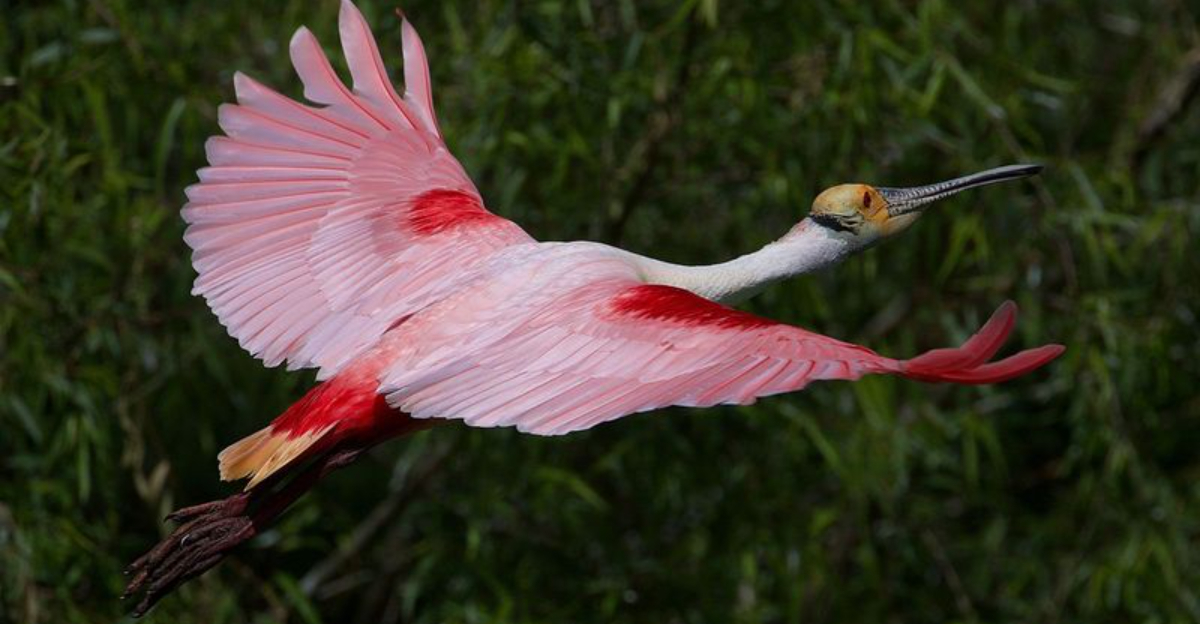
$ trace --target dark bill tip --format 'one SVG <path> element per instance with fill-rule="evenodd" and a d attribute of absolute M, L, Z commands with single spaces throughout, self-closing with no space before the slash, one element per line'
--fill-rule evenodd
<path fill-rule="evenodd" d="M 1039 174 L 1044 169 L 1044 165 L 1033 163 L 1027 163 L 1025 164 L 1017 164 L 999 168 L 1000 169 L 1012 169 L 1017 177 L 1027 177 Z"/>
<path fill-rule="evenodd" d="M 924 186 L 905 188 L 878 188 L 881 194 L 888 203 L 888 210 L 891 217 L 907 213 L 932 202 L 968 189 L 1037 175 L 1044 167 L 1039 164 L 1017 164 L 999 167 L 946 181 Z"/>

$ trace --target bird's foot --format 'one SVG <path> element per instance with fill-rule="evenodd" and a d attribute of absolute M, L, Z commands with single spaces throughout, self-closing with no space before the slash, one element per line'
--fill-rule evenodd
<path fill-rule="evenodd" d="M 131 578 L 121 598 L 127 599 L 138 594 L 143 595 L 131 613 L 136 617 L 142 616 L 160 599 L 183 583 L 202 574 L 219 563 L 232 549 L 257 535 L 274 522 L 290 505 L 330 472 L 354 462 L 364 449 L 353 448 L 329 453 L 306 466 L 290 480 L 274 479 L 263 482 L 253 489 L 222 499 L 179 509 L 168 515 L 167 520 L 180 524 L 172 533 L 130 565 L 124 573 Z"/>
<path fill-rule="evenodd" d="M 229 550 L 256 535 L 259 529 L 246 512 L 252 492 L 244 492 L 228 498 L 178 510 L 167 516 L 169 520 L 181 523 L 174 531 L 149 551 L 132 563 L 125 571 L 131 578 L 121 598 L 126 599 L 139 593 L 144 594 L 132 612 L 135 617 L 140 617 L 162 597 L 184 582 L 201 574 L 220 562 Z"/>

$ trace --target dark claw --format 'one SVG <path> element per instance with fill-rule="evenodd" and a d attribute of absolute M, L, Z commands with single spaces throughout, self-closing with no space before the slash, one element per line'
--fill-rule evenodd
<path fill-rule="evenodd" d="M 174 511 L 167 515 L 165 520 L 178 523 L 213 513 L 220 513 L 224 515 L 229 515 L 239 513 L 244 510 L 249 501 L 249 492 L 244 492 L 227 498 L 182 508 Z"/>

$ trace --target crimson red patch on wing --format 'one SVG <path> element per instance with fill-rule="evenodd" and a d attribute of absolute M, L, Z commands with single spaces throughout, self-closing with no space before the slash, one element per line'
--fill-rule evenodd
<path fill-rule="evenodd" d="M 505 220 L 486 210 L 475 195 L 458 190 L 436 189 L 420 194 L 412 200 L 408 212 L 408 224 L 414 232 L 423 235 L 431 235 L 465 226 L 496 222 Z"/>
<path fill-rule="evenodd" d="M 662 285 L 640 285 L 625 290 L 614 297 L 611 304 L 613 310 L 620 314 L 642 319 L 652 319 L 677 322 L 683 324 L 697 326 L 713 326 L 732 329 L 750 329 L 778 325 L 775 321 L 724 306 L 679 288 Z"/>

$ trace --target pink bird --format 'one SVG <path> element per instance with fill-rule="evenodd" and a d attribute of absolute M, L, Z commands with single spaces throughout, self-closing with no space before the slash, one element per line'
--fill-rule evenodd
<path fill-rule="evenodd" d="M 928 382 L 995 383 L 1035 370 L 1064 350 L 1051 344 L 990 362 L 1014 326 L 1016 307 L 1006 302 L 966 344 L 904 360 L 728 307 L 779 280 L 828 267 L 910 226 L 930 202 L 972 187 L 1030 176 L 1041 167 L 1009 166 L 929 186 L 901 189 L 847 183 L 821 192 L 808 215 L 777 241 L 732 261 L 706 266 L 680 266 L 594 242 L 538 242 L 512 222 L 488 211 L 479 192 L 444 143 L 435 116 L 425 51 L 413 26 L 403 21 L 404 95 L 394 90 L 365 19 L 352 3 L 342 2 L 338 27 L 353 86 L 340 81 L 311 31 L 300 27 L 290 42 L 290 55 L 311 105 L 294 101 L 239 73 L 234 80 L 238 103 L 221 106 L 218 119 L 223 132 L 206 143 L 208 167 L 201 169 L 182 212 L 198 278 L 194 287 L 234 338 L 267 365 L 317 369 L 320 383 L 265 428 L 226 448 L 219 457 L 222 480 L 249 479 L 244 491 L 229 498 L 176 511 L 169 518 L 181 526 L 131 566 L 127 595 L 143 594 L 134 614 L 140 615 L 171 589 L 217 564 L 230 549 L 257 534 L 318 480 L 374 445 L 454 418 L 476 427 L 509 427 L 537 435 L 561 435 L 632 414 L 673 406 L 749 404 L 759 397 L 795 391 L 817 380 L 854 380 L 869 374 L 893 374 Z"/>

